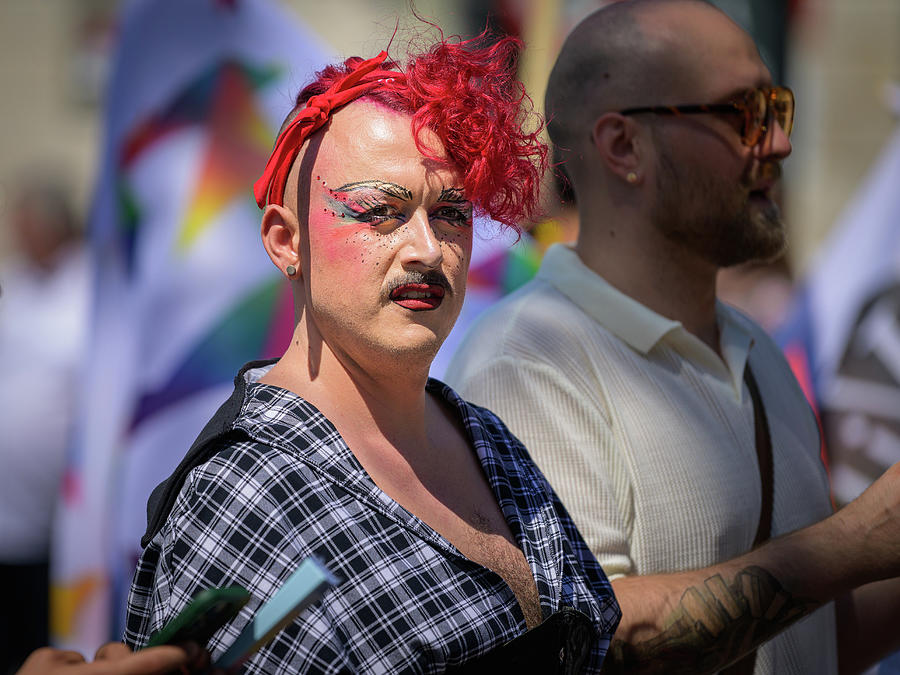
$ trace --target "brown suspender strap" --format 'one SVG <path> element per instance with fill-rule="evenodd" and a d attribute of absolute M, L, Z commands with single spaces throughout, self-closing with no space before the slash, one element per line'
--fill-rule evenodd
<path fill-rule="evenodd" d="M 773 503 L 773 455 L 771 437 L 766 414 L 756 381 L 747 362 L 744 372 L 744 380 L 749 390 L 753 406 L 756 448 L 761 482 L 761 508 L 759 521 L 753 545 L 755 547 L 767 540 L 771 535 L 771 530 Z M 756 658 L 755 650 L 740 660 L 720 671 L 720 675 L 748 675 L 753 672 Z"/>

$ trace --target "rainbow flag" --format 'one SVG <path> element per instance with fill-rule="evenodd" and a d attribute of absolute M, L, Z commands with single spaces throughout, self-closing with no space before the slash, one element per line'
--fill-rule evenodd
<path fill-rule="evenodd" d="M 105 140 L 90 222 L 91 245 L 96 269 L 91 340 L 83 375 L 78 426 L 70 449 L 52 558 L 52 629 L 55 643 L 90 653 L 106 640 L 120 636 L 120 621 L 145 525 L 145 505 L 151 489 L 171 472 L 207 419 L 229 394 L 234 373 L 247 360 L 281 353 L 286 346 L 294 323 L 289 288 L 267 257 L 259 238 L 260 212 L 252 197 L 252 183 L 262 171 L 279 124 L 292 106 L 297 89 L 328 61 L 328 49 L 275 3 L 264 0 L 134 0 L 123 9 L 105 111 Z"/>

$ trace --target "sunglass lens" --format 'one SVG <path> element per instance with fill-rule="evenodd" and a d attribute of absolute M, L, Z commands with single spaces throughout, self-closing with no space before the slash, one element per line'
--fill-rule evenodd
<path fill-rule="evenodd" d="M 755 145 L 759 140 L 766 126 L 768 107 L 765 93 L 759 89 L 748 91 L 744 104 L 746 117 L 744 135 L 743 141 L 746 145 L 751 146 Z"/>
<path fill-rule="evenodd" d="M 785 134 L 789 137 L 792 130 L 794 110 L 794 99 L 793 94 L 790 89 L 779 87 L 773 93 L 772 103 L 773 113 L 776 120 L 783 129 Z"/>

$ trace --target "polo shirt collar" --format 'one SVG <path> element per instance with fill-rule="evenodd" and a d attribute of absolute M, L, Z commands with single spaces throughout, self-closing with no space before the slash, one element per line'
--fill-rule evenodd
<path fill-rule="evenodd" d="M 569 244 L 554 244 L 546 252 L 537 277 L 563 294 L 595 321 L 641 354 L 646 355 L 664 338 L 693 361 L 703 365 L 707 371 L 728 382 L 736 392 L 740 392 L 743 373 L 753 341 L 752 324 L 741 315 L 717 301 L 716 314 L 720 329 L 721 358 L 704 343 L 684 329 L 682 323 L 664 317 L 616 289 L 584 264 Z"/>
<path fill-rule="evenodd" d="M 584 264 L 570 245 L 554 244 L 545 253 L 537 278 L 549 284 L 565 295 L 585 313 L 640 353 L 646 354 L 667 334 L 682 327 L 682 323 L 665 318 L 616 289 Z"/>

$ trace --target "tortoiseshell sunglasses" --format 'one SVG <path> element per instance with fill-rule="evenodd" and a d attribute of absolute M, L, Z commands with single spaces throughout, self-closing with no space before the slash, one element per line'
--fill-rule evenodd
<path fill-rule="evenodd" d="M 754 146 L 766 137 L 770 119 L 774 119 L 782 128 L 786 136 L 790 136 L 792 130 L 794 113 L 794 94 L 788 87 L 768 87 L 749 90 L 732 100 L 724 103 L 664 106 L 637 107 L 619 111 L 623 115 L 646 113 L 679 116 L 685 114 L 715 113 L 722 114 L 743 114 L 743 126 L 741 132 L 742 142 L 747 146 Z"/>

